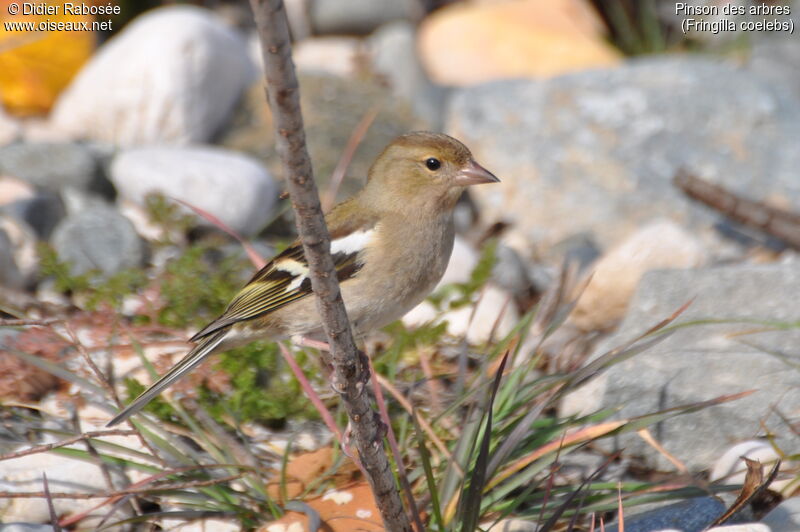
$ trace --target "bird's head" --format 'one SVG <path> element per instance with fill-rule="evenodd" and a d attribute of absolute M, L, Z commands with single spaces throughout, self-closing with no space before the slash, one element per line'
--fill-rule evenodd
<path fill-rule="evenodd" d="M 495 176 L 476 162 L 468 148 L 457 140 L 444 134 L 425 132 L 413 132 L 399 137 L 387 146 L 370 169 L 367 189 L 380 190 L 384 201 L 389 199 L 394 203 L 406 202 L 410 204 L 430 200 L 437 202 L 441 208 L 453 209 L 465 187 L 476 184 L 500 182 Z"/>

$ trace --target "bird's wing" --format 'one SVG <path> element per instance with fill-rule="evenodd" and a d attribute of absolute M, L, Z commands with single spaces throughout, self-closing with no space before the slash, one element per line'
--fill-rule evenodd
<path fill-rule="evenodd" d="M 109 422 L 107 426 L 118 424 L 140 410 L 151 400 L 176 381 L 203 361 L 225 338 L 234 323 L 264 315 L 311 293 L 308 265 L 300 242 L 296 241 L 264 266 L 234 298 L 221 316 L 198 333 L 190 341 L 198 343 L 186 356 Z M 377 223 L 377 217 L 365 216 L 340 218 L 334 210 L 329 216 L 328 222 L 332 238 L 331 252 L 339 281 L 344 281 L 356 275 L 363 265 L 360 261 L 360 254 L 374 237 Z"/>
<path fill-rule="evenodd" d="M 265 265 L 234 298 L 222 315 L 191 338 L 190 341 L 195 342 L 235 323 L 252 319 L 265 315 L 312 293 L 308 264 L 301 243 L 296 241 Z M 345 223 L 336 223 L 335 217 L 330 228 L 332 238 L 331 245 L 331 253 L 339 282 L 352 278 L 359 272 L 363 264 L 360 260 L 360 255 L 374 236 L 377 219 L 372 217 Z"/>

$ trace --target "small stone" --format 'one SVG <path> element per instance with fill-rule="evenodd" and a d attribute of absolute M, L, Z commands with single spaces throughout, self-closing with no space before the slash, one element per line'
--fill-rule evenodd
<path fill-rule="evenodd" d="M 431 130 L 437 131 L 442 129 L 444 111 L 446 103 L 447 90 L 431 81 L 424 69 L 416 52 L 416 28 L 408 21 L 396 21 L 383 26 L 371 35 L 368 42 L 372 69 L 386 80 L 395 94 L 410 102 L 417 116 L 427 121 Z"/>
<path fill-rule="evenodd" d="M 27 223 L 41 240 L 48 240 L 54 228 L 66 214 L 65 207 L 59 195 L 48 191 L 41 191 L 30 198 L 17 201 L 2 208 L 2 210 Z"/>
<path fill-rule="evenodd" d="M 433 305 L 426 301 L 421 303 L 402 318 L 403 323 L 409 327 L 417 327 L 425 324 L 447 322 L 447 334 L 456 337 L 464 337 L 471 345 L 481 345 L 493 340 L 500 339 L 509 334 L 518 321 L 518 314 L 511 294 L 492 285 L 487 285 L 479 293 L 477 304 L 472 304 L 442 313 L 438 313 Z"/>
<path fill-rule="evenodd" d="M 51 525 L 38 524 L 17 522 L 18 523 L 12 523 L 0 524 L 0 532 L 54 532 L 55 528 Z"/>
<path fill-rule="evenodd" d="M 493 340 L 499 340 L 509 334 L 518 321 L 518 314 L 511 294 L 492 285 L 487 285 L 480 293 L 477 306 L 470 305 L 444 314 L 441 319 L 448 322 L 448 334 L 458 337 L 464 336 L 471 345 L 480 345 Z"/>
<path fill-rule="evenodd" d="M 762 522 L 770 527 L 773 532 L 795 532 L 800 529 L 800 497 L 795 496 L 782 501 L 779 505 L 762 518 Z"/>
<path fill-rule="evenodd" d="M 119 145 L 162 143 L 184 144 L 208 141 L 229 118 L 234 105 L 255 76 L 256 71 L 242 37 L 207 9 L 185 5 L 153 9 L 138 17 L 102 46 L 60 96 L 52 113 L 53 126 L 76 138 L 103 141 Z"/>
<path fill-rule="evenodd" d="M 398 19 L 412 20 L 422 11 L 418 0 L 311 0 L 309 7 L 309 13 L 311 26 L 315 34 L 368 34 L 383 24 Z"/>
<path fill-rule="evenodd" d="M 602 253 L 593 234 L 589 231 L 585 231 L 568 236 L 562 240 L 552 245 L 548 250 L 548 257 L 556 264 L 573 264 L 577 266 L 579 272 L 585 271 L 589 266 L 599 259 Z"/>
<path fill-rule="evenodd" d="M 611 329 L 624 317 L 628 303 L 642 276 L 649 270 L 674 268 L 683 269 L 697 267 L 705 263 L 708 258 L 702 244 L 680 226 L 670 221 L 662 220 L 649 223 L 605 254 L 591 270 L 591 280 L 582 293 L 570 317 L 571 322 L 584 331 L 601 331 Z"/>
<path fill-rule="evenodd" d="M 286 11 L 291 33 L 294 39 L 299 40 L 305 39 L 311 35 L 311 24 L 308 9 L 309 0 L 284 0 L 284 6 Z"/>
<path fill-rule="evenodd" d="M 61 261 L 70 262 L 72 274 L 78 275 L 97 269 L 106 276 L 115 274 L 126 268 L 136 268 L 142 265 L 145 254 L 145 247 L 130 221 L 111 207 L 94 206 L 84 211 L 67 217 L 56 227 L 51 241 Z"/>
<path fill-rule="evenodd" d="M 457 283 L 465 283 L 469 281 L 472 273 L 478 262 L 478 254 L 466 240 L 460 237 L 455 237 L 454 243 L 449 262 L 444 274 L 434 291 L 446 285 Z"/>
<path fill-rule="evenodd" d="M 600 20 L 587 3 L 575 0 L 513 0 L 487 3 L 456 3 L 438 10 L 426 18 L 420 26 L 418 46 L 427 71 L 433 80 L 444 85 L 465 86 L 503 79 L 552 76 L 578 70 L 616 65 L 620 60 L 620 54 L 605 41 Z"/>
<path fill-rule="evenodd" d="M 631 515 L 629 511 L 625 514 L 624 522 L 624 532 L 650 532 L 668 529 L 675 529 L 684 532 L 699 532 L 703 530 L 726 510 L 724 503 L 713 497 L 698 497 L 652 510 L 637 514 Z M 623 529 L 616 522 L 605 526 L 605 532 L 618 532 Z"/>
<path fill-rule="evenodd" d="M 78 144 L 72 143 L 17 143 L 0 148 L 0 174 L 11 176 L 34 186 L 56 191 L 67 186 L 89 191 L 98 179 L 98 163 L 90 150 Z"/>
<path fill-rule="evenodd" d="M 21 219 L 6 215 L 0 215 L 0 284 L 19 290 L 27 288 L 32 284 L 38 270 L 38 254 L 36 250 L 36 235 L 31 227 Z"/>
<path fill-rule="evenodd" d="M 278 194 L 278 187 L 268 171 L 252 158 L 232 151 L 218 148 L 197 146 L 193 147 L 158 147 L 133 149 L 121 152 L 113 161 L 110 172 L 112 180 L 122 198 L 144 206 L 147 194 L 155 192 L 183 201 L 215 216 L 234 230 L 244 235 L 255 234 L 273 215 L 273 210 Z M 203 225 L 210 224 L 203 219 Z"/>
<path fill-rule="evenodd" d="M 16 289 L 20 289 L 24 288 L 24 279 L 16 264 L 13 254 L 13 245 L 6 232 L 0 229 L 0 285 Z"/>
<path fill-rule="evenodd" d="M 520 519 L 504 519 L 496 523 L 491 522 L 483 523 L 480 527 L 481 530 L 485 530 L 487 532 L 536 532 L 539 528 L 537 523 Z"/>
<path fill-rule="evenodd" d="M 42 490 L 43 474 L 46 473 L 50 492 L 84 493 L 106 493 L 110 490 L 102 469 L 95 464 L 50 453 L 38 453 L 0 462 L 0 490 L 16 492 L 33 492 Z M 50 522 L 49 500 L 43 498 L 14 498 L 0 500 L 0 514 L 5 522 Z M 51 502 L 57 516 L 68 516 L 88 511 L 97 506 L 96 499 L 75 499 L 53 498 Z M 127 485 L 127 480 L 114 468 L 107 469 L 117 488 L 121 489 Z M 84 518 L 78 525 L 84 529 L 93 529 L 103 521 L 102 516 Z M 115 515 L 120 518 L 129 511 L 118 511 Z"/>
<path fill-rule="evenodd" d="M 528 300 L 534 296 L 537 291 L 530 277 L 528 268 L 515 249 L 500 243 L 495 250 L 495 263 L 492 270 L 492 283 L 514 295 L 517 300 Z"/>
<path fill-rule="evenodd" d="M 163 519 L 160 524 L 164 529 L 176 532 L 238 532 L 242 530 L 240 523 L 234 520 L 229 520 L 210 518 L 188 521 L 177 519 Z M 180 510 L 176 508 L 175 511 Z"/>
<path fill-rule="evenodd" d="M 310 38 L 300 41 L 293 46 L 293 60 L 298 71 L 325 73 L 343 77 L 351 77 L 357 74 L 360 68 L 362 52 L 362 42 L 359 38 L 337 36 L 335 37 L 320 37 Z"/>
<path fill-rule="evenodd" d="M 743 457 L 760 462 L 766 469 L 770 469 L 780 457 L 774 447 L 765 440 L 749 440 L 735 445 L 726 450 L 717 460 L 714 464 L 709 475 L 709 481 L 729 485 L 744 485 L 747 467 Z M 782 487 L 793 480 L 776 480 L 770 486 L 771 490 L 780 492 Z M 782 462 L 782 469 L 786 470 L 788 464 Z"/>
<path fill-rule="evenodd" d="M 761 523 L 748 523 L 744 524 L 730 525 L 710 528 L 705 530 L 705 532 L 772 532 L 770 527 Z"/>
<path fill-rule="evenodd" d="M 20 138 L 22 129 L 19 122 L 7 114 L 0 105 L 0 146 L 13 143 Z"/>
<path fill-rule="evenodd" d="M 350 79 L 336 76 L 299 72 L 301 102 L 307 143 L 311 158 L 314 163 L 314 176 L 320 193 L 325 197 L 330 189 L 330 178 L 337 166 L 354 130 L 369 112 L 378 110 L 367 135 L 362 139 L 351 161 L 337 195 L 337 200 L 343 200 L 362 188 L 366 180 L 368 170 L 377 157 L 396 136 L 415 130 L 424 129 L 425 125 L 415 115 L 407 102 L 393 96 L 390 90 L 373 79 Z M 262 84 L 254 84 L 242 101 L 229 129 L 222 135 L 219 145 L 254 156 L 276 176 L 283 176 L 279 155 L 275 150 L 275 130 L 271 113 L 266 103 Z"/>
<path fill-rule="evenodd" d="M 26 200 L 33 198 L 36 193 L 34 187 L 28 183 L 12 177 L 4 176 L 0 176 L 0 207 L 19 201 Z"/>

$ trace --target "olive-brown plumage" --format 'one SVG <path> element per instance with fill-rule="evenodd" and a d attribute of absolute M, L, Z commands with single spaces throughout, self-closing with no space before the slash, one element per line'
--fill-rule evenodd
<path fill-rule="evenodd" d="M 416 132 L 399 137 L 389 144 L 372 165 L 365 187 L 351 198 L 335 206 L 325 218 L 331 235 L 331 250 L 346 308 L 355 334 L 359 336 L 396 320 L 425 298 L 441 278 L 448 263 L 454 240 L 453 210 L 465 187 L 474 184 L 498 182 L 497 178 L 475 162 L 469 150 L 457 140 L 443 134 Z M 321 337 L 322 329 L 311 292 L 308 270 L 301 243 L 296 241 L 262 268 L 233 299 L 223 314 L 190 339 L 197 344 L 183 359 L 109 422 L 109 426 L 120 422 L 139 410 L 153 398 L 215 351 L 263 338 Z"/>

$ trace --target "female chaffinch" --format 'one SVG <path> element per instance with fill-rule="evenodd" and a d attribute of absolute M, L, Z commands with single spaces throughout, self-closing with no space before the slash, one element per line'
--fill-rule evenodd
<path fill-rule="evenodd" d="M 331 252 L 345 305 L 355 335 L 360 336 L 399 318 L 425 298 L 442 277 L 448 263 L 454 242 L 453 210 L 466 185 L 499 182 L 494 175 L 474 161 L 470 152 L 460 141 L 443 134 L 416 131 L 399 137 L 389 144 L 370 168 L 367 183 L 356 195 L 333 208 L 325 218 L 331 237 Z M 108 427 L 117 424 L 138 411 L 162 391 L 199 364 L 212 353 L 263 338 L 321 337 L 322 329 L 312 293 L 308 267 L 299 239 L 267 263 L 233 299 L 223 314 L 191 338 L 196 344 L 185 357 L 109 422 Z"/>

